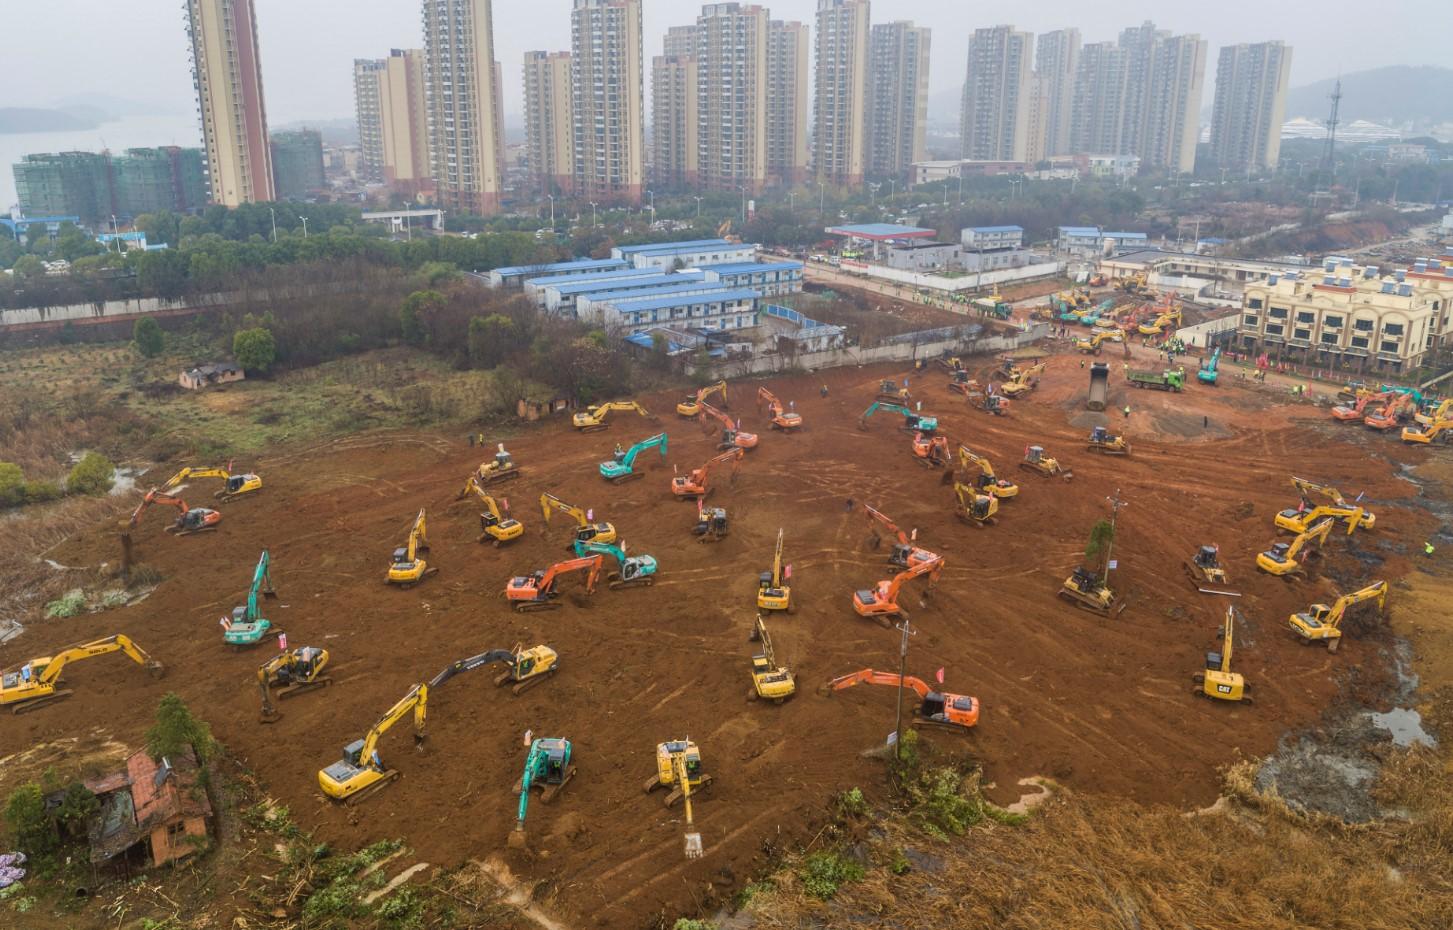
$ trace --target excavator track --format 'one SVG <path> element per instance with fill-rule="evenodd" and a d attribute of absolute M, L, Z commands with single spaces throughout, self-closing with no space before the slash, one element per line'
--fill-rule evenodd
<path fill-rule="evenodd" d="M 970 732 L 970 728 L 952 722 L 937 720 L 915 714 L 911 719 L 911 725 L 920 728 L 929 728 L 949 731 L 965 735 Z"/>
<path fill-rule="evenodd" d="M 1123 611 L 1125 605 L 1122 598 L 1116 598 L 1103 608 L 1096 602 L 1092 602 L 1063 589 L 1058 592 L 1059 597 L 1079 608 L 1101 616 L 1116 616 Z"/>
<path fill-rule="evenodd" d="M 518 696 L 555 675 L 559 666 L 551 668 L 547 671 L 533 675 L 513 685 L 511 692 L 514 696 Z M 511 672 L 507 672 L 495 679 L 496 686 L 503 686 L 513 680 Z"/>
<path fill-rule="evenodd" d="M 350 807 L 359 805 L 399 778 L 402 773 L 391 769 L 384 772 L 378 780 L 366 788 L 344 799 L 343 803 Z"/>
<path fill-rule="evenodd" d="M 56 691 L 43 697 L 27 700 L 14 706 L 11 711 L 13 715 L 20 715 L 40 709 L 50 704 L 61 700 L 71 695 L 74 690 L 68 689 Z"/>
<path fill-rule="evenodd" d="M 276 689 L 275 694 L 280 700 L 321 688 L 330 687 L 333 681 L 331 676 L 323 676 L 312 681 L 299 683 Z"/>
<path fill-rule="evenodd" d="M 478 479 L 481 485 L 488 485 L 516 479 L 522 476 L 521 469 L 515 468 L 505 472 L 491 475 Z"/>
<path fill-rule="evenodd" d="M 531 787 L 539 787 L 541 791 L 541 803 L 550 803 L 558 793 L 564 789 L 575 776 L 578 770 L 576 766 L 570 765 L 561 781 L 557 784 L 547 784 L 540 782 L 535 782 Z M 518 795 L 522 789 L 522 780 L 517 779 L 512 789 L 512 793 Z"/>
<path fill-rule="evenodd" d="M 638 587 L 648 587 L 654 585 L 654 576 L 646 576 L 628 580 L 621 580 L 616 572 L 611 574 L 614 576 L 613 580 L 608 581 L 608 586 L 611 590 Z"/>
<path fill-rule="evenodd" d="M 671 808 L 683 798 L 683 791 L 678 785 L 664 797 L 664 804 L 666 808 Z M 703 774 L 697 785 L 693 786 L 693 792 L 700 792 L 709 789 L 712 783 L 712 775 L 708 774 Z"/>
<path fill-rule="evenodd" d="M 645 477 L 644 472 L 636 472 L 632 472 L 624 475 L 605 479 L 614 484 L 620 484 Z"/>
<path fill-rule="evenodd" d="M 545 600 L 543 601 L 531 601 L 519 602 L 515 604 L 515 610 L 522 613 L 527 612 L 556 609 L 562 606 L 558 601 L 552 600 Z"/>

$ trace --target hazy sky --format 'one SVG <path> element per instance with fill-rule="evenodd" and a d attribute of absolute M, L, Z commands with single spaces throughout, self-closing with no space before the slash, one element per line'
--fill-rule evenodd
<path fill-rule="evenodd" d="M 1174 32 L 1199 32 L 1209 43 L 1206 104 L 1210 104 L 1217 49 L 1224 44 L 1280 39 L 1294 44 L 1293 86 L 1338 74 L 1390 64 L 1442 64 L 1448 61 L 1447 38 L 1453 18 L 1446 0 L 1387 0 L 1371 5 L 1338 0 L 1310 3 L 1227 0 L 1211 3 L 1182 0 L 1132 0 L 1099 4 L 1044 0 L 1022 8 L 947 0 L 878 0 L 873 5 L 873 22 L 908 19 L 933 28 L 931 96 L 954 90 L 962 83 L 968 33 L 977 27 L 1006 22 L 1037 33 L 1065 26 L 1079 26 L 1085 42 L 1113 39 L 1121 28 L 1149 19 Z M 147 100 L 185 114 L 194 108 L 181 0 L 46 0 L 42 3 L 0 0 L 5 72 L 0 81 L 0 106 L 49 106 L 61 97 L 98 92 Z M 355 57 L 383 57 L 391 47 L 417 47 L 421 42 L 418 0 L 256 0 L 269 122 L 348 117 L 353 113 L 351 62 Z M 505 107 L 510 123 L 519 122 L 521 54 L 528 49 L 568 49 L 570 0 L 494 0 L 495 49 L 505 74 Z M 646 71 L 667 26 L 692 22 L 701 4 L 676 0 L 644 0 Z M 775 18 L 812 21 L 816 0 L 779 0 L 767 4 Z"/>

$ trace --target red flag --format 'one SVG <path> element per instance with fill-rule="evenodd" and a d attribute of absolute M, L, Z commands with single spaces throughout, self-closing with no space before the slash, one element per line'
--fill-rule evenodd
<path fill-rule="evenodd" d="M 940 667 L 936 673 L 936 679 L 939 684 L 943 684 L 945 680 L 945 667 Z"/>
<path fill-rule="evenodd" d="M 786 566 L 785 566 L 783 575 L 784 579 L 790 579 L 792 572 L 792 566 L 790 563 Z"/>
<path fill-rule="evenodd" d="M 277 638 L 279 650 L 282 651 L 287 651 L 287 637 L 286 633 L 279 633 Z"/>

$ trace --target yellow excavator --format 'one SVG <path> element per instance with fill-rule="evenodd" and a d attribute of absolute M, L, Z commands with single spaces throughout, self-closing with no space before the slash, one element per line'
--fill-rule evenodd
<path fill-rule="evenodd" d="M 753 689 L 748 698 L 768 700 L 780 704 L 795 693 L 795 677 L 790 669 L 777 664 L 771 640 L 764 624 L 762 614 L 757 614 L 751 640 L 759 643 L 759 650 L 752 655 L 752 671 Z"/>
<path fill-rule="evenodd" d="M 149 671 L 153 677 L 160 677 L 164 671 L 163 665 L 153 659 L 127 636 L 117 634 L 99 640 L 67 647 L 51 656 L 33 658 L 19 667 L 0 674 L 0 706 L 11 706 L 13 714 L 25 713 L 69 696 L 73 691 L 59 687 L 62 674 L 69 663 L 119 651 Z"/>
<path fill-rule="evenodd" d="M 412 712 L 414 719 L 414 742 L 419 743 L 425 739 L 426 710 L 429 687 L 419 682 L 369 729 L 365 737 L 345 746 L 340 760 L 329 765 L 318 773 L 318 783 L 326 797 L 352 805 L 360 803 L 397 778 L 400 773 L 385 766 L 377 751 L 377 743 L 392 726 Z"/>
<path fill-rule="evenodd" d="M 976 467 L 981 473 L 974 483 L 979 491 L 1001 500 L 1017 496 L 1020 487 L 1007 480 L 997 478 L 991 462 L 985 457 L 977 454 L 961 444 L 958 450 L 960 465 L 966 472 Z"/>
<path fill-rule="evenodd" d="M 1453 438 L 1453 419 L 1439 419 L 1420 428 L 1408 427 L 1403 428 L 1400 435 L 1402 441 L 1406 443 L 1429 444 L 1440 442 L 1446 443 Z"/>
<path fill-rule="evenodd" d="M 1350 535 L 1360 526 L 1371 530 L 1375 526 L 1376 518 L 1359 505 L 1327 505 L 1323 504 L 1307 509 L 1288 509 L 1278 512 L 1274 519 L 1275 526 L 1280 530 L 1295 534 L 1303 533 L 1310 527 L 1323 519 L 1331 518 L 1340 523 L 1346 523 L 1346 534 Z"/>
<path fill-rule="evenodd" d="M 713 780 L 711 775 L 704 771 L 699 747 L 688 738 L 681 740 L 672 740 L 658 744 L 656 753 L 657 771 L 644 782 L 643 789 L 648 794 L 659 787 L 670 788 L 664 800 L 666 807 L 672 807 L 684 796 L 687 786 L 692 790 L 701 790 L 709 787 Z M 677 759 L 683 760 L 686 778 L 681 778 L 681 773 L 674 764 Z"/>
<path fill-rule="evenodd" d="M 1347 609 L 1370 600 L 1376 600 L 1379 612 L 1383 609 L 1388 588 L 1386 581 L 1377 581 L 1357 591 L 1341 596 L 1331 605 L 1313 603 L 1307 611 L 1289 615 L 1289 627 L 1305 646 L 1320 642 L 1325 644 L 1329 653 L 1336 653 L 1342 637 L 1341 624 Z"/>
<path fill-rule="evenodd" d="M 1039 379 L 1046 367 L 1045 363 L 1041 362 L 1028 368 L 1017 369 L 1008 381 L 999 386 L 998 391 L 1005 396 L 1011 398 L 1016 398 L 1033 390 L 1037 386 Z"/>
<path fill-rule="evenodd" d="M 590 432 L 608 429 L 611 425 L 606 421 L 609 414 L 616 411 L 634 411 L 642 417 L 654 421 L 658 420 L 644 406 L 636 402 L 609 402 L 604 404 L 588 406 L 586 410 L 577 412 L 573 415 L 572 422 L 573 427 L 584 432 Z"/>
<path fill-rule="evenodd" d="M 224 488 L 215 493 L 214 497 L 219 500 L 227 501 L 262 489 L 263 485 L 262 478 L 258 475 L 250 473 L 232 473 L 233 462 L 229 462 L 225 468 L 207 466 L 203 467 L 184 467 L 169 479 L 162 487 L 162 491 L 170 491 L 192 478 L 219 478 L 225 482 Z"/>
<path fill-rule="evenodd" d="M 991 525 L 994 521 L 999 507 L 998 498 L 992 495 L 981 493 L 974 486 L 965 484 L 955 480 L 953 487 L 955 498 L 955 513 L 961 520 L 977 527 Z"/>
<path fill-rule="evenodd" d="M 616 530 L 610 522 L 591 523 L 593 511 L 587 511 L 563 501 L 549 493 L 542 493 L 539 499 L 545 524 L 545 531 L 548 536 L 549 522 L 553 511 L 558 511 L 571 517 L 576 522 L 576 528 L 566 548 L 573 551 L 575 542 L 593 542 L 603 544 L 613 544 L 617 538 Z"/>
<path fill-rule="evenodd" d="M 1425 427 L 1430 426 L 1438 422 L 1453 419 L 1453 398 L 1441 400 L 1436 406 L 1414 414 L 1415 423 Z"/>
<path fill-rule="evenodd" d="M 437 567 L 430 567 L 420 554 L 429 550 L 427 538 L 425 510 L 421 509 L 413 522 L 409 532 L 406 545 L 394 550 L 385 582 L 407 588 L 438 572 Z"/>
<path fill-rule="evenodd" d="M 1302 564 L 1298 557 L 1302 550 L 1313 543 L 1319 546 L 1324 544 L 1335 522 L 1332 518 L 1327 518 L 1297 536 L 1291 543 L 1275 542 L 1270 549 L 1256 555 L 1257 568 L 1280 578 L 1302 573 Z"/>
<path fill-rule="evenodd" d="M 524 534 L 524 525 L 519 521 L 504 514 L 495 498 L 487 493 L 476 477 L 472 475 L 466 487 L 475 494 L 485 509 L 479 516 L 482 532 L 477 541 L 481 543 L 491 539 L 497 548 L 518 539 Z"/>
<path fill-rule="evenodd" d="M 1193 675 L 1197 687 L 1193 689 L 1193 694 L 1216 700 L 1252 703 L 1249 685 L 1245 683 L 1243 676 L 1230 670 L 1233 648 L 1235 622 L 1238 612 L 1234 606 L 1228 605 L 1222 631 L 1222 642 L 1220 652 L 1206 652 L 1204 671 Z"/>
<path fill-rule="evenodd" d="M 719 381 L 713 384 L 701 388 L 678 404 L 676 408 L 678 415 L 689 418 L 696 418 L 700 412 L 700 404 L 718 392 L 721 396 L 720 408 L 727 409 L 727 381 Z"/>
<path fill-rule="evenodd" d="M 511 684 L 512 695 L 517 696 L 554 675 L 559 667 L 559 657 L 555 650 L 543 643 L 527 648 L 518 642 L 512 649 L 506 650 L 501 649 L 491 650 L 453 662 L 428 682 L 427 687 L 433 691 L 458 674 L 496 663 L 504 664 L 504 671 L 495 677 L 494 684 L 498 687 Z"/>
<path fill-rule="evenodd" d="M 264 723 L 275 723 L 281 716 L 273 701 L 274 697 L 281 699 L 330 685 L 332 678 L 322 674 L 330 659 L 328 650 L 317 647 L 306 646 L 277 654 L 262 664 L 257 671 L 257 680 L 261 698 L 260 720 Z"/>
<path fill-rule="evenodd" d="M 791 605 L 791 588 L 786 582 L 790 572 L 790 566 L 784 570 L 783 561 L 784 531 L 780 527 L 771 570 L 760 573 L 757 600 L 758 610 L 783 611 L 795 614 L 795 605 Z"/>
<path fill-rule="evenodd" d="M 1077 337 L 1074 342 L 1074 347 L 1082 353 L 1099 356 L 1103 350 L 1103 342 L 1123 342 L 1125 335 L 1122 329 L 1116 328 L 1094 332 L 1087 337 Z"/>
<path fill-rule="evenodd" d="M 1319 497 L 1331 504 L 1334 509 L 1331 514 L 1340 522 L 1348 522 L 1353 518 L 1355 510 L 1360 506 L 1361 495 L 1352 501 L 1347 501 L 1337 488 L 1316 483 L 1303 478 L 1294 476 L 1290 479 L 1292 484 L 1297 490 L 1301 499 L 1300 511 L 1304 513 L 1321 505 L 1314 498 Z M 1367 529 L 1376 529 L 1376 516 L 1362 506 L 1362 513 L 1359 519 L 1360 525 Z M 1284 525 L 1278 519 L 1278 526 L 1291 532 L 1298 533 L 1317 521 L 1309 519 L 1301 521 L 1306 526 Z M 1280 511 L 1282 516 L 1295 517 L 1299 511 L 1291 510 Z M 1356 527 L 1349 527 L 1349 532 Z"/>

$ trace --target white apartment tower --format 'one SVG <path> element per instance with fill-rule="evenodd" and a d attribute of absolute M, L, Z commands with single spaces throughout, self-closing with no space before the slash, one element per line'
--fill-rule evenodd
<path fill-rule="evenodd" d="M 187 0 L 186 7 L 193 71 L 212 203 L 230 207 L 276 199 L 261 74 L 260 57 L 253 0 Z"/>
<path fill-rule="evenodd" d="M 966 78 L 962 98 L 961 121 L 962 157 L 973 160 L 1025 161 L 1028 149 L 1026 136 L 1030 101 L 1029 87 L 1033 50 L 1033 35 L 1007 25 L 976 29 L 970 40 Z"/>
<path fill-rule="evenodd" d="M 809 102 L 809 28 L 800 22 L 770 20 L 768 30 L 767 79 L 767 168 L 769 183 L 779 185 L 793 185 L 805 182 L 809 161 L 808 126 Z"/>
<path fill-rule="evenodd" d="M 1218 166 L 1231 171 L 1249 173 L 1274 169 L 1279 161 L 1280 128 L 1284 120 L 1293 49 L 1278 40 L 1261 43 L 1225 46 L 1219 52 L 1210 141 L 1211 160 Z"/>
<path fill-rule="evenodd" d="M 1081 47 L 1081 35 L 1078 29 L 1069 28 L 1056 30 L 1042 34 L 1037 39 L 1035 61 L 1035 75 L 1040 84 L 1039 91 L 1044 109 L 1041 119 L 1044 137 L 1042 157 L 1071 154 L 1075 151 L 1071 143 L 1072 122 L 1075 111 L 1074 94 Z"/>
<path fill-rule="evenodd" d="M 499 210 L 503 184 L 501 172 L 503 140 L 500 136 L 498 73 L 493 51 L 492 0 L 423 0 L 422 15 L 425 60 L 423 68 L 430 158 L 439 204 L 455 212 L 489 214 Z"/>
<path fill-rule="evenodd" d="M 644 175 L 644 106 L 642 61 L 641 0 L 575 0 L 571 16 L 573 139 L 576 195 L 593 202 L 638 204 L 642 198 Z"/>
<path fill-rule="evenodd" d="M 1081 48 L 1074 87 L 1069 149 L 1073 153 L 1106 154 L 1127 154 L 1128 150 L 1122 145 L 1127 85 L 1126 52 L 1114 42 L 1088 43 Z"/>
<path fill-rule="evenodd" d="M 867 162 L 868 61 L 870 22 L 870 0 L 817 0 L 815 50 L 814 173 L 820 182 L 848 186 L 861 185 Z"/>
<path fill-rule="evenodd" d="M 870 37 L 868 159 L 867 173 L 878 177 L 905 176 L 913 164 L 924 159 L 924 141 L 927 107 L 930 43 L 930 30 L 906 21 L 871 26 Z"/>
<path fill-rule="evenodd" d="M 524 54 L 523 83 L 525 99 L 527 165 L 534 185 L 541 193 L 558 196 L 570 192 L 574 182 L 570 61 L 569 52 L 528 51 Z"/>

